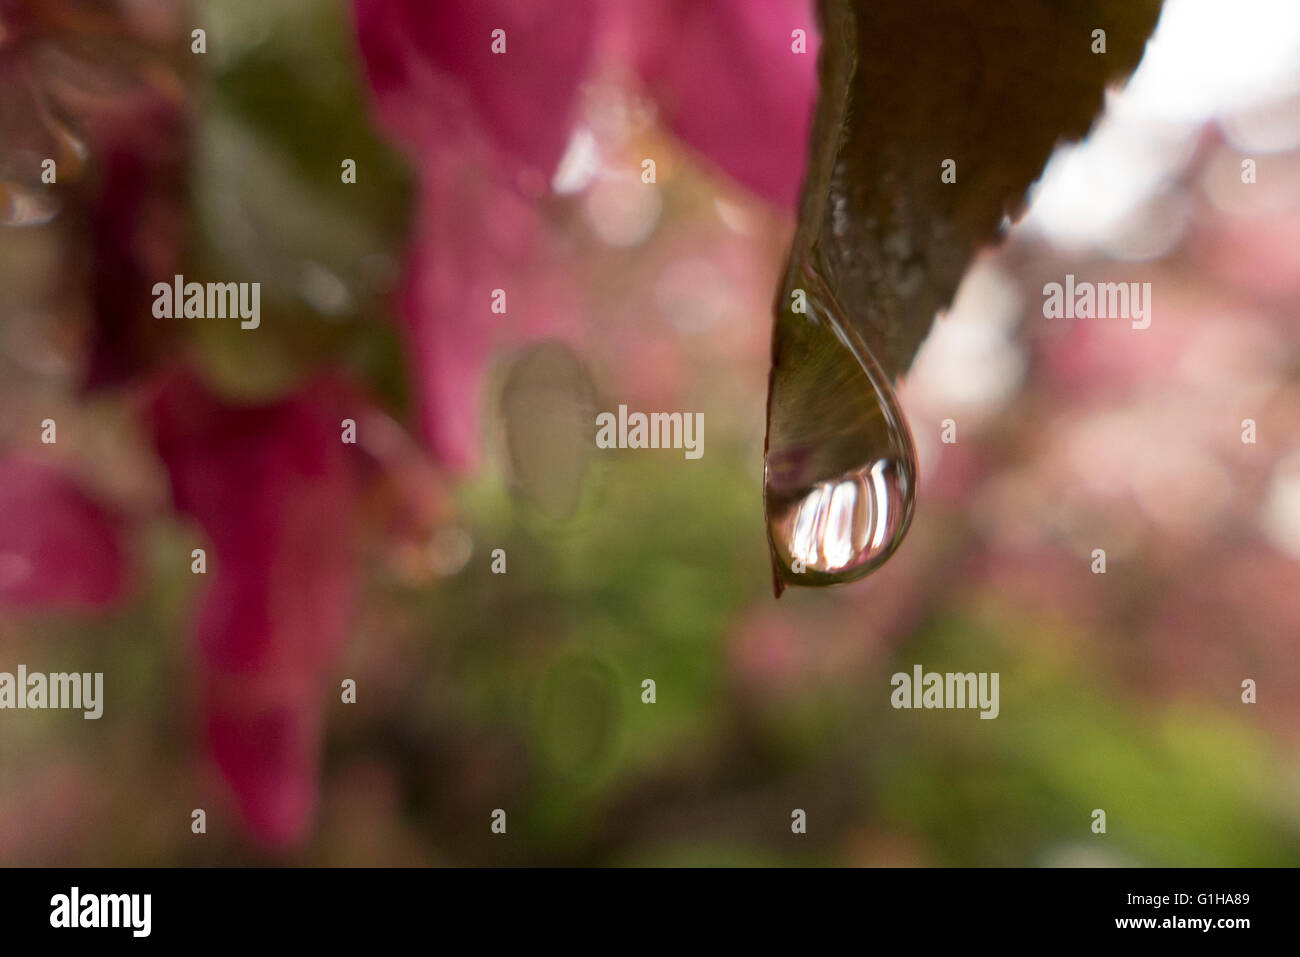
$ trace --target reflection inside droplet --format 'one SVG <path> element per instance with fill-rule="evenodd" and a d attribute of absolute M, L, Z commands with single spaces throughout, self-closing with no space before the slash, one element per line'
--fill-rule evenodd
<path fill-rule="evenodd" d="M 772 542 L 780 561 L 795 574 L 821 573 L 842 575 L 864 566 L 873 566 L 891 550 L 903 531 L 899 525 L 907 516 L 910 493 L 908 472 L 895 460 L 880 459 L 837 480 L 817 482 L 803 498 L 794 501 L 772 515 Z"/>
<path fill-rule="evenodd" d="M 806 313 L 786 307 L 777 319 L 768 421 L 768 446 L 765 465 L 765 496 L 776 593 L 789 584 L 822 585 L 859 579 L 884 563 L 899 545 L 911 520 L 918 463 L 912 437 L 888 378 L 858 331 L 847 322 L 816 274 L 806 269 L 795 272 L 790 286 L 806 293 Z"/>

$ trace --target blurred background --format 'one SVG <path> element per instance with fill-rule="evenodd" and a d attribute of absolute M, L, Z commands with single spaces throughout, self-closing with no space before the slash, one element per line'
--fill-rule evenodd
<path fill-rule="evenodd" d="M 817 17 L 801 0 L 621 3 L 238 0 L 195 4 L 0 0 L 0 672 L 103 671 L 104 717 L 90 722 L 74 711 L 0 711 L 0 862 L 11 865 L 214 864 L 1297 865 L 1300 855 L 1300 7 L 1290 2 L 1169 0 L 1143 63 L 1083 144 L 1060 148 L 1004 241 L 980 255 L 901 386 L 923 476 L 912 530 L 896 557 L 863 583 L 772 598 L 760 485 L 772 298 L 790 243 L 816 81 Z M 1042 287 L 1070 272 L 1081 280 L 1152 282 L 1152 324 L 1042 318 Z M 1000 672 L 1000 715 L 890 709 L 890 674 L 926 670 Z M 706 454 L 595 449 L 595 411 L 703 411 Z M 261 281 L 261 323 L 153 318 L 151 286 L 178 273 L 193 281 Z M 793 808 L 807 811 L 808 834 L 791 834 Z M 507 837 L 489 831 L 496 808 L 508 813 Z M 1091 833 L 1093 808 L 1107 811 L 1107 834 Z M 1094 548 L 1107 550 L 1107 574 L 1091 573 Z"/>

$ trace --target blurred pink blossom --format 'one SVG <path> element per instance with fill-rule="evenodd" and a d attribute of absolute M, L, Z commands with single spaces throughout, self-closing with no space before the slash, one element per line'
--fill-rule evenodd
<path fill-rule="evenodd" d="M 799 197 L 816 89 L 817 23 L 810 0 L 666 0 L 660 3 L 624 5 L 636 40 L 636 69 L 658 103 L 670 130 L 736 180 L 776 206 L 793 209 Z M 795 52 L 795 30 L 803 30 L 805 53 Z"/>
<path fill-rule="evenodd" d="M 688 144 L 764 199 L 792 209 L 799 190 L 816 83 L 816 38 L 811 5 L 803 0 L 698 4 L 668 0 L 602 5 L 586 2 L 544 5 L 524 0 L 443 0 L 435 5 L 406 0 L 354 0 L 356 33 L 380 122 L 411 154 L 420 176 L 419 208 L 401 308 L 408 329 L 424 434 L 441 462 L 460 471 L 474 467 L 478 456 L 481 377 L 495 349 L 544 335 L 581 336 L 574 296 L 564 279 L 563 244 L 537 206 L 574 126 L 581 87 L 603 57 L 626 60 L 661 106 L 668 126 Z M 508 316 L 489 311 L 494 288 L 508 292 Z M 492 53 L 493 32 L 504 30 L 505 53 Z M 795 52 L 794 30 L 807 34 L 806 52 Z"/>
<path fill-rule="evenodd" d="M 546 4 L 522 0 L 354 0 L 357 35 L 379 116 L 391 135 L 424 157 L 442 145 L 453 147 L 467 129 L 488 134 L 499 152 L 549 175 L 565 147 L 580 82 L 586 73 L 593 49 L 595 4 L 588 0 Z M 493 31 L 504 30 L 505 54 L 492 53 Z"/>
<path fill-rule="evenodd" d="M 169 471 L 176 507 L 200 523 L 209 538 L 208 584 L 196 615 L 206 728 L 215 758 L 256 835 L 271 844 L 284 844 L 300 838 L 312 821 L 316 797 L 325 677 L 343 647 L 352 613 L 358 570 L 356 553 L 359 483 L 353 447 L 340 442 L 340 421 L 348 412 L 341 387 L 329 382 L 316 383 L 289 399 L 271 405 L 240 407 L 227 403 L 190 378 L 178 373 L 164 381 L 150 403 L 149 414 L 158 452 Z"/>
<path fill-rule="evenodd" d="M 13 457 L 0 460 L 0 603 L 21 606 L 103 606 L 116 600 L 123 593 L 126 576 L 121 521 L 105 506 L 98 503 L 72 479 L 53 466 Z"/>

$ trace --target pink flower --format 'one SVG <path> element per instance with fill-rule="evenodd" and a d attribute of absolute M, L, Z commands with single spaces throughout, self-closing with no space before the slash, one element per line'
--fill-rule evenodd
<path fill-rule="evenodd" d="M 354 6 L 357 35 L 380 117 L 393 136 L 423 154 L 466 127 L 489 134 L 497 150 L 548 175 L 564 150 L 578 87 L 587 70 L 593 49 L 595 6 L 590 0 L 574 0 L 558 4 L 513 0 L 356 0 Z M 494 32 L 504 31 L 496 43 L 505 45 L 505 53 L 493 53 Z"/>
<path fill-rule="evenodd" d="M 0 603 L 28 607 L 62 606 L 99 608 L 120 598 L 125 586 L 125 559 L 120 519 L 91 497 L 76 482 L 52 466 L 19 458 L 0 459 Z"/>
<path fill-rule="evenodd" d="M 330 381 L 315 384 L 289 399 L 270 405 L 243 408 L 227 403 L 190 378 L 178 374 L 163 382 L 148 409 L 158 451 L 169 472 L 176 508 L 197 520 L 209 537 L 208 584 L 198 609 L 196 626 L 203 677 L 203 713 L 212 751 L 254 833 L 271 845 L 299 840 L 312 821 L 317 785 L 325 677 L 343 646 L 351 617 L 358 571 L 356 551 L 359 485 L 354 447 L 341 442 L 340 422 L 350 412 L 341 389 Z"/>
<path fill-rule="evenodd" d="M 494 351 L 544 335 L 581 337 L 574 292 L 566 286 L 563 244 L 538 206 L 575 122 L 581 86 L 603 59 L 627 60 L 660 103 L 667 123 L 684 141 L 760 196 L 791 209 L 799 192 L 816 82 L 816 39 L 811 4 L 803 0 L 688 2 L 673 0 L 601 4 L 581 1 L 548 5 L 525 0 L 354 0 L 356 31 L 380 123 L 411 153 L 420 177 L 420 205 L 402 300 L 425 437 L 441 462 L 461 471 L 473 467 L 478 457 L 481 379 Z M 490 312 L 491 295 L 498 289 L 507 293 L 508 314 Z M 806 52 L 795 52 L 795 30 L 806 33 Z"/>
<path fill-rule="evenodd" d="M 813 5 L 809 0 L 667 0 L 661 3 L 625 7 L 637 40 L 636 69 L 657 101 L 670 130 L 737 181 L 779 207 L 793 209 L 798 201 L 817 86 L 816 64 L 818 41 Z M 803 30 L 806 52 L 796 52 L 796 30 Z"/>
<path fill-rule="evenodd" d="M 430 447 L 445 466 L 466 471 L 477 463 L 480 431 L 480 394 L 482 374 L 495 350 L 549 334 L 579 338 L 571 290 L 562 282 L 562 266 L 537 237 L 545 227 L 533 205 L 499 180 L 483 174 L 492 161 L 485 156 L 482 165 L 465 163 L 465 154 L 439 150 L 426 158 L 415 231 L 401 298 L 401 311 L 407 327 L 408 347 L 415 372 L 421 425 Z M 495 292 L 499 289 L 507 314 L 492 312 Z"/>

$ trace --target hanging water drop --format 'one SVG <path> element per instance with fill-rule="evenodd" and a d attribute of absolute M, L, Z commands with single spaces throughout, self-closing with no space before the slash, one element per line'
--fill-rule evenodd
<path fill-rule="evenodd" d="M 911 520 L 918 465 L 911 434 L 888 378 L 861 335 L 846 320 L 815 272 L 806 267 L 793 271 L 791 283 L 806 292 L 806 313 L 786 307 L 778 317 L 768 407 L 768 436 L 764 481 L 768 531 L 777 595 L 789 584 L 823 585 L 860 579 L 884 563 L 902 541 Z"/>

